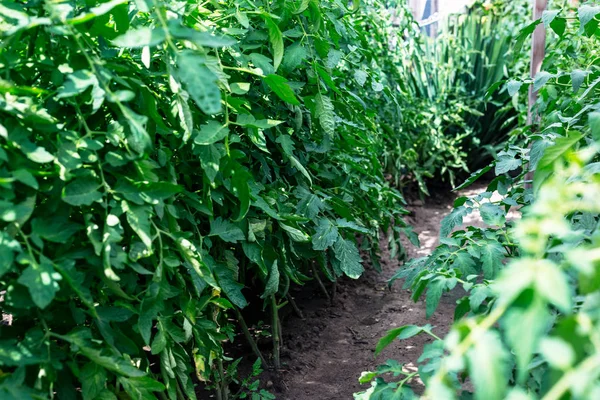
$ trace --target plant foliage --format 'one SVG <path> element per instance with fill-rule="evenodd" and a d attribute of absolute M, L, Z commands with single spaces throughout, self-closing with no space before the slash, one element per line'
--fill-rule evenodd
<path fill-rule="evenodd" d="M 379 85 L 377 53 L 369 47 L 369 33 L 362 28 L 362 16 L 341 3 L 315 0 L 195 2 L 139 0 L 41 1 L 4 1 L 0 6 L 0 287 L 2 312 L 13 321 L 0 328 L 0 398 L 116 399 L 195 398 L 197 382 L 208 382 L 226 399 L 229 378 L 222 347 L 237 331 L 228 318 L 235 314 L 244 328 L 240 310 L 260 294 L 273 317 L 274 365 L 278 366 L 278 308 L 282 306 L 289 287 L 323 275 L 332 282 L 343 274 L 356 279 L 363 270 L 356 234 L 363 235 L 359 249 L 377 260 L 380 231 L 390 232 L 389 244 L 401 255 L 400 234 L 411 232 L 402 219 L 402 197 L 384 182 L 378 156 L 383 146 L 371 92 L 360 93 L 363 84 Z"/>
<path fill-rule="evenodd" d="M 430 256 L 409 261 L 391 280 L 404 279 L 415 300 L 425 296 L 428 317 L 434 312 L 442 294 L 460 285 L 467 293 L 456 305 L 454 326 L 444 338 L 437 337 L 429 327 L 396 328 L 380 341 L 379 352 L 406 331 L 430 334 L 435 340 L 426 346 L 419 360 L 418 372 L 409 373 L 399 364 L 394 368 L 404 378 L 397 382 L 386 382 L 381 375 L 390 371 L 384 365 L 375 372 L 364 373 L 361 382 L 372 382 L 371 389 L 356 395 L 357 399 L 411 398 L 415 396 L 408 383 L 417 375 L 426 383 L 426 398 L 439 399 L 473 398 L 480 399 L 592 399 L 600 396 L 600 318 L 598 304 L 600 298 L 599 251 L 600 140 L 597 98 L 600 72 L 597 56 L 600 7 L 584 3 L 576 9 L 547 10 L 541 19 L 524 28 L 518 39 L 524 41 L 538 24 L 545 24 L 551 42 L 542 71 L 533 79 L 515 78 L 507 84 L 509 91 L 532 86 L 540 95 L 535 110 L 540 119 L 539 130 L 528 134 L 524 146 L 507 145 L 491 165 L 497 175 L 485 192 L 470 198 L 457 198 L 453 211 L 442 221 L 440 245 Z M 480 214 L 486 227 L 462 227 L 463 217 L 475 211 Z M 511 220 L 508 214 L 511 210 L 522 214 L 522 219 Z M 527 171 L 534 171 L 532 188 L 527 186 Z M 467 377 L 472 382 L 474 393 L 464 384 Z M 482 172 L 474 174 L 465 184 L 471 184 Z"/>

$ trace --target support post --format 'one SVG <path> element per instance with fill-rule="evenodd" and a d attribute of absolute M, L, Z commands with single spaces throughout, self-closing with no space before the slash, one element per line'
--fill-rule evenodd
<path fill-rule="evenodd" d="M 546 30 L 544 24 L 540 22 L 533 33 L 532 40 L 530 74 L 531 78 L 534 78 L 537 73 L 540 72 L 545 55 Z M 527 122 L 534 130 L 533 126 L 539 122 L 538 116 L 534 115 L 533 109 L 534 105 L 537 100 L 537 91 L 533 91 L 533 85 L 530 85 L 528 95 L 528 114 Z M 533 0 L 533 19 L 534 21 L 541 18 L 543 13 L 547 6 L 547 0 Z M 532 188 L 532 184 L 527 182 L 533 181 L 533 171 L 528 171 L 525 177 L 526 182 L 525 187 L 528 188 Z"/>
<path fill-rule="evenodd" d="M 537 73 L 541 71 L 541 66 L 545 56 L 545 52 L 546 32 L 544 24 L 539 24 L 534 31 L 532 38 L 530 73 L 531 78 L 534 78 Z M 529 86 L 528 111 L 528 124 L 535 124 L 537 119 L 533 114 L 533 106 L 537 99 L 537 92 L 533 90 L 533 86 Z M 533 0 L 533 17 L 534 21 L 541 18 L 547 6 L 547 0 Z"/>

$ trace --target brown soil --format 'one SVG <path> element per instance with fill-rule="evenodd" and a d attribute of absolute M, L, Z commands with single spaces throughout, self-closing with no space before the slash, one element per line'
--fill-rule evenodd
<path fill-rule="evenodd" d="M 355 392 L 367 389 L 369 385 L 361 385 L 357 382 L 361 372 L 374 369 L 379 364 L 393 358 L 409 369 L 416 370 L 415 364 L 425 344 L 432 340 L 428 335 L 421 335 L 402 341 L 396 341 L 382 352 L 378 357 L 374 357 L 375 344 L 392 328 L 413 324 L 418 325 L 431 324 L 435 327 L 433 331 L 439 335 L 445 334 L 452 322 L 455 301 L 460 294 L 444 296 L 438 309 L 428 321 L 425 317 L 425 305 L 423 301 L 415 303 L 411 300 L 409 292 L 401 288 L 402 283 L 398 282 L 389 290 L 386 280 L 398 270 L 400 263 L 390 258 L 387 252 L 382 255 L 382 273 L 376 273 L 371 267 L 360 280 L 345 279 L 338 284 L 336 298 L 331 306 L 317 287 L 301 290 L 293 294 L 304 315 L 304 321 L 294 315 L 287 317 L 283 324 L 282 372 L 280 377 L 262 381 L 275 392 L 277 399 L 290 400 L 335 400 L 352 399 Z M 411 213 L 406 220 L 414 227 L 420 238 L 421 248 L 406 244 L 410 258 L 428 255 L 437 246 L 441 219 L 451 210 L 455 194 L 449 194 L 442 198 L 429 198 L 425 204 L 417 200 L 408 207 Z M 484 190 L 482 185 L 458 195 L 471 195 Z M 411 384 L 419 392 L 421 382 L 416 381 Z M 476 218 L 469 218 L 468 224 L 477 223 Z"/>

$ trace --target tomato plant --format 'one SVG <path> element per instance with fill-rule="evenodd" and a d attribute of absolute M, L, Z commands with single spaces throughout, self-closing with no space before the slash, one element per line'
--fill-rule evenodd
<path fill-rule="evenodd" d="M 377 261 L 381 231 L 396 254 L 401 255 L 400 235 L 412 233 L 403 220 L 403 198 L 384 181 L 378 157 L 383 145 L 374 104 L 395 97 L 391 90 L 360 93 L 363 84 L 378 87 L 381 80 L 370 38 L 357 7 L 319 0 L 194 2 L 139 0 L 6 1 L 0 4 L 0 116 L 0 284 L 2 311 L 13 320 L 0 328 L 0 397 L 8 399 L 47 398 L 195 398 L 198 381 L 212 385 L 221 398 L 228 398 L 228 370 L 222 347 L 241 329 L 247 333 L 242 310 L 253 292 L 272 318 L 273 357 L 257 354 L 269 366 L 279 367 L 279 308 L 285 304 L 289 287 L 313 279 L 359 278 L 363 270 L 360 250 Z"/>
<path fill-rule="evenodd" d="M 442 222 L 439 247 L 428 257 L 412 260 L 403 267 L 391 281 L 402 278 L 416 300 L 424 295 L 428 316 L 434 313 L 443 293 L 460 285 L 468 294 L 457 302 L 454 324 L 446 337 L 438 338 L 430 325 L 393 328 L 379 343 L 377 353 L 398 338 L 403 339 L 418 334 L 429 334 L 435 340 L 426 346 L 419 360 L 418 372 L 408 374 L 399 363 L 387 363 L 376 371 L 364 373 L 360 382 L 372 382 L 371 388 L 355 396 L 359 399 L 409 398 L 415 396 L 408 382 L 417 375 L 426 383 L 426 398 L 445 399 L 465 398 L 488 399 L 591 399 L 599 396 L 600 348 L 598 302 L 600 290 L 598 254 L 600 209 L 597 199 L 600 194 L 599 165 L 600 136 L 597 98 L 600 72 L 597 56 L 600 7 L 584 3 L 576 10 L 567 8 L 545 11 L 542 18 L 525 27 L 517 37 L 517 46 L 529 36 L 537 25 L 544 24 L 548 32 L 550 45 L 542 71 L 532 79 L 515 77 L 506 83 L 512 96 L 531 85 L 540 95 L 533 111 L 539 116 L 539 127 L 527 127 L 524 145 L 508 144 L 491 165 L 473 174 L 464 185 L 470 184 L 492 168 L 497 176 L 481 195 L 457 198 L 453 211 Z M 486 227 L 462 227 L 463 217 L 475 211 L 480 214 Z M 386 382 L 382 375 L 389 372 L 404 376 L 399 382 Z M 511 221 L 506 217 L 510 209 L 523 213 L 521 219 Z M 474 393 L 464 383 L 467 376 L 473 385 Z M 534 172 L 533 182 L 527 181 L 528 171 Z"/>

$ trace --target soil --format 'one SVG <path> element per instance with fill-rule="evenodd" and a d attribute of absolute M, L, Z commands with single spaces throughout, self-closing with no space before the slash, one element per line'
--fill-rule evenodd
<path fill-rule="evenodd" d="M 425 304 L 422 300 L 414 304 L 408 291 L 401 288 L 402 282 L 397 282 L 390 289 L 386 281 L 400 268 L 400 263 L 384 252 L 381 259 L 382 273 L 378 273 L 371 268 L 358 280 L 345 279 L 338 283 L 335 299 L 331 305 L 324 297 L 318 286 L 302 288 L 292 293 L 304 316 L 304 320 L 292 314 L 283 321 L 282 371 L 279 377 L 273 376 L 262 379 L 279 400 L 334 400 L 353 399 L 353 393 L 367 389 L 370 385 L 361 385 L 357 382 L 361 372 L 375 369 L 377 365 L 391 358 L 403 364 L 409 370 L 416 370 L 415 364 L 424 346 L 432 340 L 428 335 L 420 335 L 406 340 L 394 342 L 377 357 L 373 356 L 376 343 L 392 328 L 413 324 L 418 325 L 432 324 L 438 336 L 446 334 L 452 322 L 455 303 L 461 293 L 451 293 L 443 297 L 435 314 L 429 319 L 425 319 Z M 411 212 L 406 218 L 418 234 L 421 242 L 421 248 L 416 248 L 406 242 L 409 258 L 428 255 L 437 246 L 441 219 L 451 210 L 454 199 L 458 196 L 475 194 L 485 190 L 482 183 L 460 193 L 428 198 L 425 203 L 419 200 L 414 201 L 408 207 Z M 413 388 L 419 392 L 423 389 L 421 381 L 412 381 Z M 477 214 L 465 221 L 472 225 L 479 223 Z"/>

